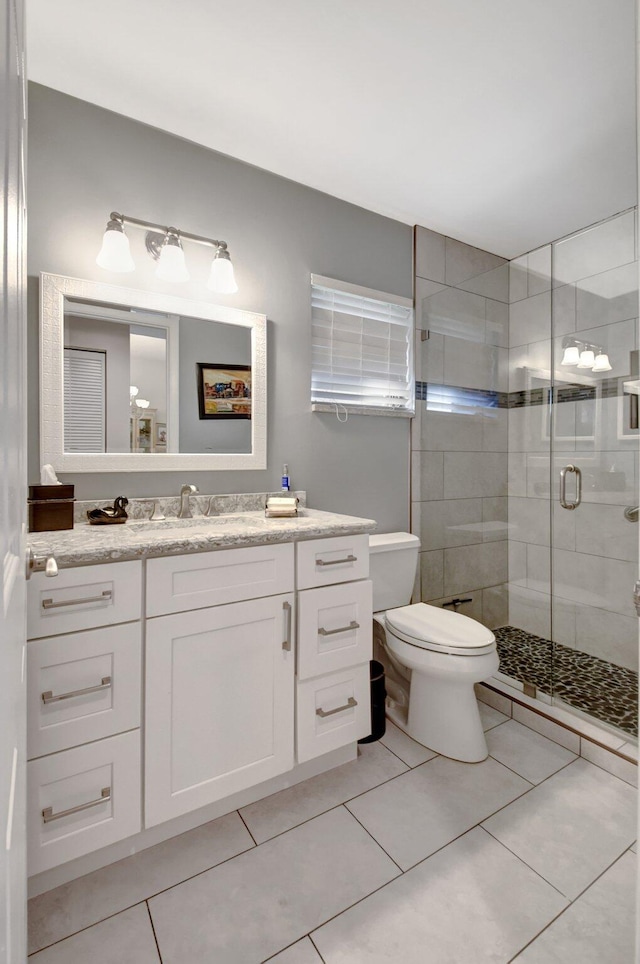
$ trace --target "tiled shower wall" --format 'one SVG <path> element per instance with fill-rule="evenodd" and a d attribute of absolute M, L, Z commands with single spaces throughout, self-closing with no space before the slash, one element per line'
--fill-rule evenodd
<path fill-rule="evenodd" d="M 414 598 L 435 604 L 472 597 L 458 609 L 494 628 L 507 623 L 637 671 L 637 623 L 630 600 L 637 567 L 638 526 L 625 521 L 623 507 L 637 504 L 638 433 L 628 430 L 628 399 L 622 394 L 621 383 L 629 374 L 629 352 L 637 346 L 638 292 L 634 211 L 625 213 L 510 262 L 420 227 L 416 228 L 416 346 L 417 414 L 412 427 L 412 530 L 421 537 L 420 572 Z M 561 367 L 563 337 L 570 336 L 603 346 L 614 369 L 600 375 Z M 558 501 L 559 468 L 574 461 L 583 469 L 583 505 L 574 513 L 560 508 Z M 548 401 L 552 364 L 551 309 L 554 314 L 556 402 L 553 426 Z M 553 500 L 550 496 L 551 432 L 554 437 Z M 553 558 L 554 605 L 551 629 L 551 562 Z"/>
<path fill-rule="evenodd" d="M 509 348 L 509 624 L 636 671 L 638 667 L 637 621 L 631 601 L 632 586 L 637 576 L 638 526 L 624 519 L 624 506 L 638 505 L 638 432 L 629 429 L 629 404 L 621 386 L 630 373 L 630 351 L 637 348 L 638 288 L 635 212 L 628 211 L 514 261 L 510 265 L 511 294 Z M 600 374 L 562 367 L 563 339 L 568 336 L 603 347 L 609 356 L 613 371 Z M 559 471 L 564 465 L 576 463 L 583 473 L 582 506 L 571 512 L 559 507 Z M 553 431 L 553 490 L 550 504 L 550 421 L 546 400 L 551 366 L 550 313 L 553 309 L 556 398 Z M 550 516 L 553 553 L 549 550 Z"/>
<path fill-rule="evenodd" d="M 507 619 L 507 463 L 508 413 L 504 403 L 508 379 L 508 264 L 504 259 L 419 227 L 416 231 L 416 345 L 417 413 L 412 425 L 412 530 L 421 537 L 419 582 L 414 598 L 440 605 L 455 598 L 472 598 L 458 609 L 492 626 L 502 625 Z M 428 341 L 421 340 L 421 333 L 429 331 Z"/>

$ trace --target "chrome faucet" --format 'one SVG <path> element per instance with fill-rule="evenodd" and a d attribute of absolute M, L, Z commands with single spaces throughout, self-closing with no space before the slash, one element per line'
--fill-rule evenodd
<path fill-rule="evenodd" d="M 180 492 L 180 508 L 178 514 L 178 518 L 192 518 L 192 514 L 190 506 L 190 496 L 193 494 L 198 492 L 198 488 L 192 484 L 182 484 Z"/>

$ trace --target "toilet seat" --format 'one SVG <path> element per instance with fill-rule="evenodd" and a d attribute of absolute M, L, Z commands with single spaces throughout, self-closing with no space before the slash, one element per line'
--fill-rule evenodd
<path fill-rule="evenodd" d="M 417 648 L 454 655 L 478 656 L 493 652 L 496 646 L 494 634 L 480 623 L 462 614 L 449 612 L 440 608 L 423 603 L 416 604 L 386 611 L 385 616 L 386 624 L 392 633 L 405 642 Z"/>

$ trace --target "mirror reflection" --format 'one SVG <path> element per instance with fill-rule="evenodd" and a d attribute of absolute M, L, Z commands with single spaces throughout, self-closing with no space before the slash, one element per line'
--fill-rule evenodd
<path fill-rule="evenodd" d="M 63 377 L 64 381 L 64 453 L 250 453 L 252 404 L 251 329 L 233 324 L 64 297 Z"/>

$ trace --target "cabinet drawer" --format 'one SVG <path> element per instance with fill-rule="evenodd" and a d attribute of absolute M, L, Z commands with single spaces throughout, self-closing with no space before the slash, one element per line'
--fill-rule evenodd
<path fill-rule="evenodd" d="M 27 766 L 27 814 L 28 870 L 30 875 L 41 872 L 136 833 L 141 829 L 140 790 L 140 734 L 138 730 L 29 762 Z"/>
<path fill-rule="evenodd" d="M 231 549 L 203 553 L 153 559 L 147 563 L 147 615 L 151 617 L 198 609 L 293 591 L 294 585 L 294 564 L 293 545 L 285 544 Z"/>
<path fill-rule="evenodd" d="M 138 727 L 140 722 L 141 647 L 139 622 L 29 642 L 27 649 L 28 755 L 30 759 L 75 746 Z"/>
<path fill-rule="evenodd" d="M 310 680 L 301 681 L 297 685 L 297 761 L 300 763 L 356 741 L 370 734 L 371 730 L 369 663 L 350 669 Z"/>
<path fill-rule="evenodd" d="M 302 542 L 297 545 L 297 581 L 298 589 L 304 589 L 356 580 L 367 579 L 369 575 L 369 552 L 368 535 L 345 536 Z"/>
<path fill-rule="evenodd" d="M 141 564 L 138 560 L 104 565 L 62 569 L 55 578 L 46 577 L 44 573 L 34 573 L 27 585 L 28 625 L 28 638 L 33 639 L 140 619 L 141 610 Z"/>
<path fill-rule="evenodd" d="M 369 580 L 307 590 L 299 593 L 298 656 L 298 679 L 305 679 L 370 661 L 372 654 L 372 584 Z"/>

